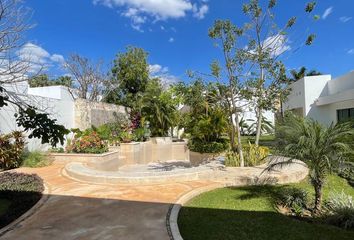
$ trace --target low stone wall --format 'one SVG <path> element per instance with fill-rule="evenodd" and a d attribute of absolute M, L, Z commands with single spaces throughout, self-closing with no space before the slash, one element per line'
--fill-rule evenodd
<path fill-rule="evenodd" d="M 90 154 L 68 153 L 50 153 L 49 158 L 56 163 L 61 163 L 80 162 L 84 163 L 89 167 L 97 170 L 108 171 L 116 171 L 120 167 L 126 164 L 124 157 L 120 156 L 118 151 L 111 152 L 100 154 Z"/>
<path fill-rule="evenodd" d="M 163 162 L 175 160 L 178 161 L 189 161 L 189 151 L 186 142 L 172 142 L 172 138 L 153 138 L 149 141 L 145 142 L 121 143 L 120 147 L 120 151 L 121 155 L 125 158 L 126 164 L 147 164 L 153 162 Z"/>

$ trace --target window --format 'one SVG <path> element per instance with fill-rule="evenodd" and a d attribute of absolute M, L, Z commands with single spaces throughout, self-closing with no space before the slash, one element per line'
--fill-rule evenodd
<path fill-rule="evenodd" d="M 347 109 L 343 109 L 337 110 L 337 118 L 338 122 L 344 122 L 350 120 L 354 120 L 354 108 L 349 108 Z"/>

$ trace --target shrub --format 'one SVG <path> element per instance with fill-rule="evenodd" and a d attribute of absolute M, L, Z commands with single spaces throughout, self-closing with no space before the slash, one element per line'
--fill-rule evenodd
<path fill-rule="evenodd" d="M 107 146 L 97 133 L 93 131 L 86 135 L 84 135 L 80 137 L 75 136 L 72 140 L 67 143 L 66 151 L 70 153 L 89 153 L 96 154 L 103 153 L 108 151 L 108 147 Z"/>
<path fill-rule="evenodd" d="M 9 134 L 1 135 L 0 136 L 0 169 L 4 169 L 5 170 L 14 168 L 18 167 L 21 163 L 21 155 L 22 157 L 25 142 L 24 139 L 22 132 L 16 131 L 13 132 Z"/>
<path fill-rule="evenodd" d="M 256 145 L 252 144 L 249 143 L 248 145 L 244 145 L 243 148 L 243 153 L 245 161 L 245 165 L 248 166 L 255 166 L 259 165 L 264 162 L 265 158 L 269 155 L 269 151 L 270 151 L 268 147 L 260 146 L 257 147 Z M 229 151 L 226 155 L 225 165 L 227 166 L 234 167 L 240 166 L 240 158 L 237 152 Z"/>
<path fill-rule="evenodd" d="M 136 141 L 144 141 L 145 139 L 145 129 L 143 128 L 138 128 L 134 130 L 133 135 L 133 140 Z"/>
<path fill-rule="evenodd" d="M 240 165 L 240 160 L 239 155 L 235 152 L 231 150 L 228 150 L 225 157 L 225 165 L 231 167 L 239 167 Z"/>
<path fill-rule="evenodd" d="M 45 154 L 39 151 L 34 151 L 32 152 L 28 152 L 24 154 L 23 159 L 22 166 L 27 167 L 34 167 L 32 168 L 38 167 L 42 167 L 50 165 L 50 161 L 47 158 Z"/>
<path fill-rule="evenodd" d="M 204 153 L 220 153 L 226 151 L 228 147 L 228 143 L 226 140 L 222 139 L 221 139 L 218 141 L 209 142 L 205 142 L 197 140 L 193 140 L 193 139 L 188 142 L 188 147 L 191 151 L 195 152 Z"/>
<path fill-rule="evenodd" d="M 345 229 L 354 229 L 354 204 L 353 197 L 345 194 L 344 192 L 339 193 L 341 194 L 335 193 L 331 193 L 331 194 L 328 200 L 325 205 L 326 205 L 326 209 L 328 210 L 328 214 L 327 221 L 331 224 L 341 227 Z"/>
<path fill-rule="evenodd" d="M 349 162 L 347 163 L 346 163 L 338 169 L 338 175 L 343 178 L 347 180 L 350 185 L 354 187 L 354 163 Z"/>
<path fill-rule="evenodd" d="M 298 216 L 304 215 L 303 214 L 304 210 L 306 210 L 308 205 L 308 193 L 306 190 L 295 188 L 284 188 L 275 196 L 275 200 L 276 204 L 287 208 L 294 214 Z"/>
<path fill-rule="evenodd" d="M 6 172 L 0 174 L 0 192 L 1 198 L 8 200 L 11 203 L 6 212 L 1 215 L 0 220 L 0 227 L 5 226 L 20 216 L 34 205 L 41 197 L 44 190 L 43 181 L 38 175 L 34 174 L 28 174 L 12 172 Z"/>

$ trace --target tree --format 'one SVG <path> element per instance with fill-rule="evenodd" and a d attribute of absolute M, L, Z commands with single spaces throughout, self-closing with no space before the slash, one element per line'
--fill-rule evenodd
<path fill-rule="evenodd" d="M 222 50 L 223 56 L 223 70 L 219 63 L 215 61 L 211 64 L 212 75 L 216 78 L 218 82 L 222 81 L 222 72 L 227 72 L 225 77 L 227 83 L 226 88 L 219 88 L 223 91 L 224 103 L 226 103 L 229 117 L 229 123 L 231 130 L 231 146 L 234 152 L 236 148 L 240 158 L 240 166 L 244 167 L 244 161 L 242 147 L 240 127 L 240 116 L 239 116 L 241 108 L 237 104 L 237 98 L 242 97 L 242 88 L 238 74 L 242 71 L 244 60 L 240 47 L 238 46 L 239 40 L 243 33 L 243 29 L 236 26 L 229 21 L 225 21 L 217 20 L 212 28 L 209 29 L 209 37 L 215 40 Z M 236 144 L 235 139 L 237 139 L 237 149 Z M 235 118 L 235 124 L 233 123 Z"/>
<path fill-rule="evenodd" d="M 31 131 L 29 137 L 41 138 L 42 143 L 51 143 L 54 147 L 59 141 L 62 145 L 64 141 L 64 135 L 69 132 L 64 126 L 57 124 L 57 119 L 51 119 L 48 113 L 46 113 L 32 105 L 25 99 L 18 96 L 18 94 L 8 90 L 5 86 L 14 85 L 29 80 L 34 75 L 38 75 L 42 67 L 30 57 L 19 57 L 17 53 L 24 45 L 23 38 L 23 33 L 31 27 L 28 22 L 30 11 L 20 5 L 21 1 L 17 0 L 0 0 L 0 109 L 5 106 L 12 105 L 16 107 L 18 112 L 15 116 L 18 127 L 23 127 L 25 131 Z M 33 73 L 35 67 L 36 71 Z"/>
<path fill-rule="evenodd" d="M 306 67 L 301 67 L 298 71 L 294 69 L 290 71 L 291 76 L 291 80 L 290 81 L 294 82 L 303 78 L 306 76 L 315 76 L 322 75 L 322 73 L 315 70 L 308 71 Z"/>
<path fill-rule="evenodd" d="M 347 157 L 349 152 L 353 152 L 352 148 L 345 139 L 346 137 L 354 135 L 354 130 L 351 123 L 338 124 L 336 125 L 332 124 L 328 127 L 323 126 L 318 122 L 311 119 L 301 118 L 290 114 L 286 116 L 283 123 L 278 130 L 279 131 L 280 150 L 285 156 L 292 157 L 288 160 L 283 162 L 274 162 L 269 165 L 268 170 L 273 169 L 278 166 L 282 166 L 290 164 L 294 164 L 294 159 L 298 159 L 304 161 L 307 165 L 310 171 L 309 175 L 310 181 L 315 191 L 315 201 L 313 210 L 314 214 L 320 213 L 322 200 L 322 189 L 325 183 L 327 175 L 342 161 Z"/>
<path fill-rule="evenodd" d="M 49 76 L 46 74 L 39 74 L 30 78 L 28 82 L 29 82 L 30 87 L 37 87 L 54 86 L 58 85 L 65 86 L 69 88 L 71 88 L 73 84 L 73 81 L 71 77 L 69 76 L 61 76 L 56 79 L 49 79 Z"/>
<path fill-rule="evenodd" d="M 151 131 L 152 136 L 166 136 L 171 128 L 173 128 L 174 119 L 177 109 L 177 104 L 174 100 L 171 89 L 163 90 L 160 79 L 154 78 L 148 81 L 145 92 L 143 96 L 142 111 L 142 115 L 145 121 L 149 121 L 150 125 Z"/>
<path fill-rule="evenodd" d="M 278 58 L 290 48 L 286 45 L 289 41 L 289 33 L 297 21 L 297 17 L 290 17 L 284 26 L 279 27 L 275 20 L 274 7 L 275 9 L 277 0 L 269 0 L 267 5 L 263 7 L 258 0 L 251 0 L 248 4 L 243 4 L 243 12 L 250 19 L 249 23 L 245 24 L 244 32 L 248 39 L 248 43 L 244 51 L 245 55 L 249 62 L 251 75 L 248 81 L 248 85 L 249 89 L 252 94 L 255 104 L 255 109 L 257 117 L 257 127 L 255 144 L 259 145 L 259 139 L 261 134 L 262 118 L 263 111 L 275 109 L 276 101 L 282 100 L 286 96 L 285 91 L 285 87 L 288 83 L 284 64 Z M 304 40 L 304 45 L 311 45 L 315 38 L 315 34 L 309 34 Z M 309 14 L 313 11 L 316 4 L 315 2 L 309 2 L 305 8 L 305 12 Z M 317 19 L 316 15 L 314 18 Z"/>
<path fill-rule="evenodd" d="M 72 81 L 66 78 L 61 78 L 60 80 L 67 84 L 71 82 L 71 85 L 68 89 L 71 94 L 75 99 L 77 97 L 91 101 L 100 101 L 103 96 L 105 87 L 107 82 L 107 75 L 103 72 L 102 67 L 103 63 L 104 62 L 100 61 L 96 63 L 91 61 L 87 58 L 81 56 L 77 54 L 71 54 L 64 64 L 65 69 L 67 69 L 73 78 Z"/>
<path fill-rule="evenodd" d="M 114 61 L 114 64 L 112 70 L 112 77 L 106 98 L 107 102 L 119 104 L 130 108 L 134 111 L 140 112 L 142 107 L 141 102 L 142 96 L 146 89 L 148 83 L 149 77 L 149 66 L 147 60 L 148 53 L 141 48 L 130 46 L 128 46 L 125 53 L 119 53 Z"/>

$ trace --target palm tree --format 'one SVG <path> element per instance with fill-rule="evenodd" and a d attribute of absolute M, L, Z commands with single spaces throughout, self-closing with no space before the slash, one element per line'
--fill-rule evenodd
<path fill-rule="evenodd" d="M 268 170 L 272 169 L 276 166 L 280 166 L 294 163 L 293 159 L 299 159 L 306 163 L 309 169 L 309 176 L 311 184 L 315 191 L 315 199 L 313 211 L 314 214 L 318 214 L 321 210 L 322 198 L 322 188 L 325 183 L 327 175 L 332 171 L 334 167 L 344 160 L 347 153 L 352 151 L 349 144 L 345 139 L 346 136 L 354 135 L 354 130 L 349 123 L 338 124 L 336 125 L 332 124 L 328 127 L 323 126 L 318 122 L 311 119 L 305 119 L 292 115 L 288 115 L 285 119 L 283 125 L 279 127 L 279 139 L 283 146 L 280 150 L 291 159 L 284 162 L 274 162 L 269 165 Z"/>
<path fill-rule="evenodd" d="M 315 76 L 322 75 L 322 73 L 315 70 L 312 70 L 308 71 L 306 67 L 301 67 L 298 71 L 294 69 L 290 71 L 290 73 L 292 76 L 291 81 L 296 81 L 301 79 L 305 77 L 306 76 Z"/>

